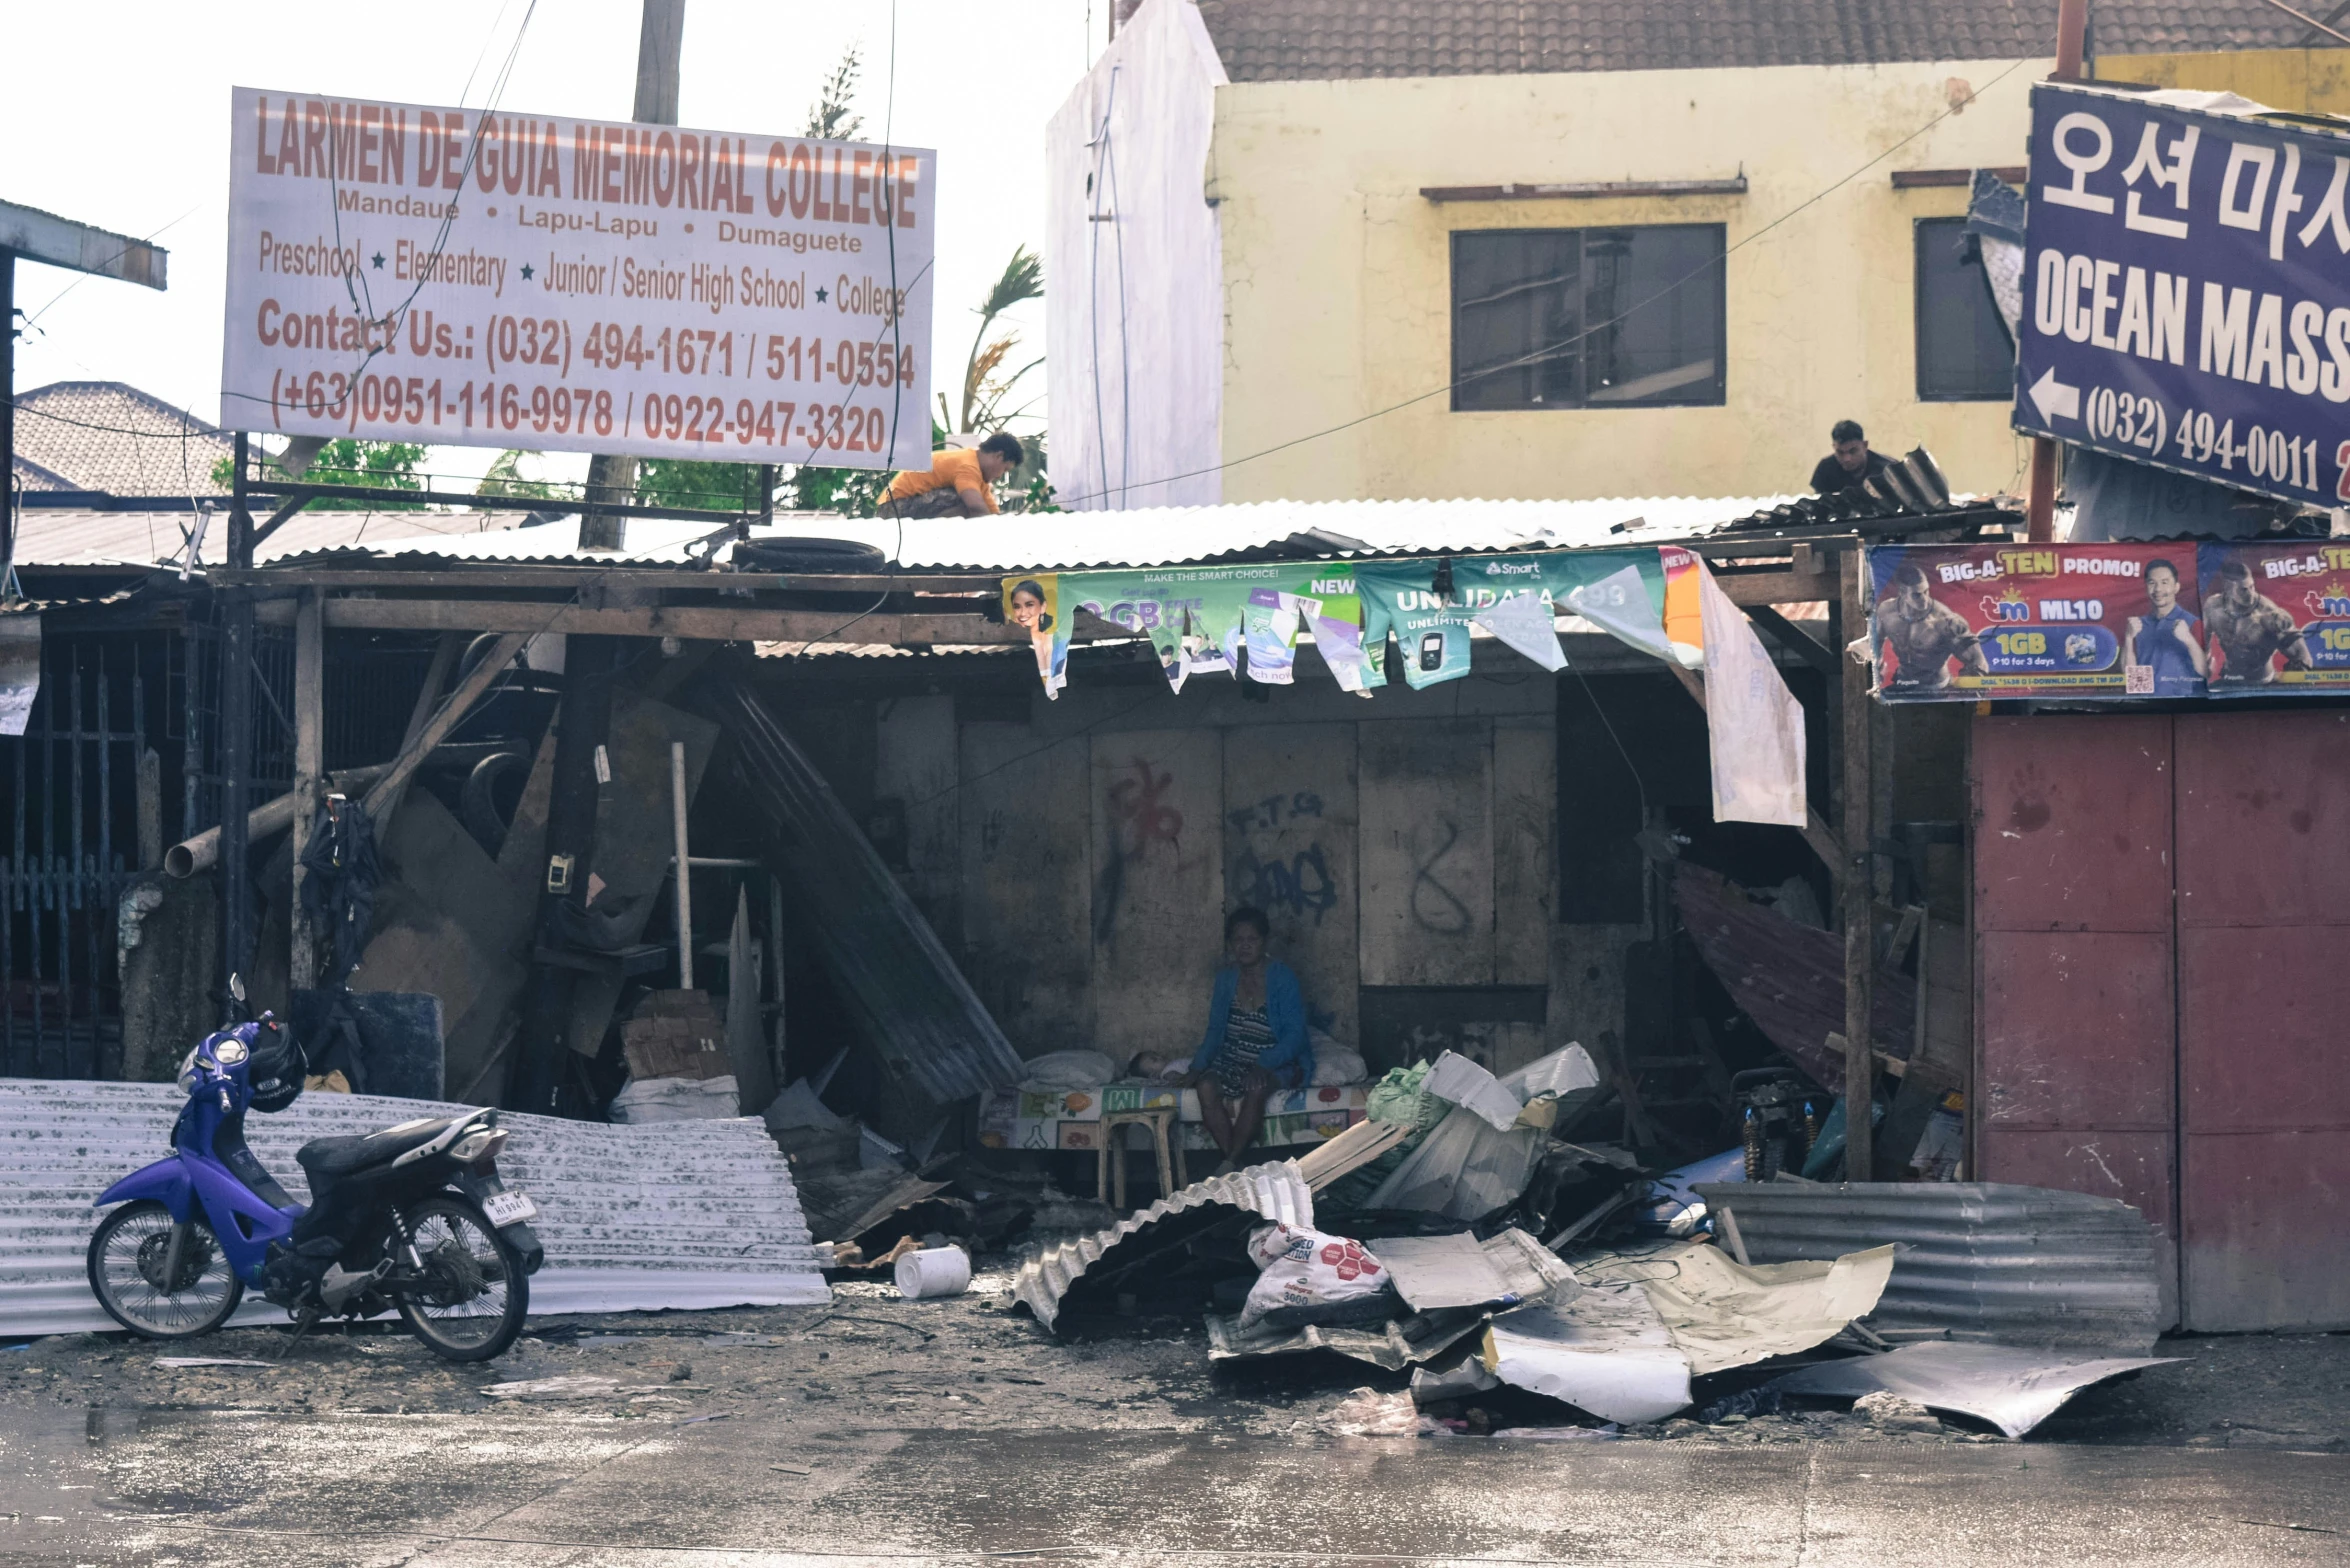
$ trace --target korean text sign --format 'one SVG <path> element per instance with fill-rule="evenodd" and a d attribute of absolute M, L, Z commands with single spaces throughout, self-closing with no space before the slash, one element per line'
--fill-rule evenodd
<path fill-rule="evenodd" d="M 1888 701 L 2045 697 L 2097 698 L 2198 696 L 2205 692 L 2210 660 L 2198 589 L 2198 551 L 2194 542 L 2068 545 L 1994 543 L 1876 547 L 1867 552 L 1873 606 L 1870 629 L 1878 695 Z"/>
<path fill-rule="evenodd" d="M 222 421 L 233 428 L 310 435 L 871 468 L 926 461 L 936 156 L 933 151 L 238 90 L 234 107 Z"/>
<path fill-rule="evenodd" d="M 2350 136 L 2234 114 L 2180 108 L 2140 95 L 2046 83 L 2034 88 L 2024 292 L 2014 414 L 2016 426 L 2249 490 L 2330 508 L 2350 495 Z"/>

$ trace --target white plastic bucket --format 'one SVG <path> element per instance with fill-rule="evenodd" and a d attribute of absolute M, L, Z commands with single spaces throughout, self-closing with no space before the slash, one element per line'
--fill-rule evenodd
<path fill-rule="evenodd" d="M 971 1260 L 963 1248 L 949 1247 L 921 1250 L 901 1256 L 895 1264 L 895 1283 L 904 1299 L 936 1298 L 961 1294 L 969 1288 L 972 1270 Z"/>

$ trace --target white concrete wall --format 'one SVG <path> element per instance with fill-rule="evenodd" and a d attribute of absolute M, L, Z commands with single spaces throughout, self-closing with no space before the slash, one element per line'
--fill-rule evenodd
<path fill-rule="evenodd" d="M 1047 126 L 1048 223 L 1045 244 L 1050 475 L 1063 506 L 1074 510 L 1216 503 L 1222 497 L 1217 465 L 1221 414 L 1223 304 L 1218 216 L 1205 198 L 1204 177 L 1218 90 L 1226 79 L 1193 0 L 1146 0 Z"/>

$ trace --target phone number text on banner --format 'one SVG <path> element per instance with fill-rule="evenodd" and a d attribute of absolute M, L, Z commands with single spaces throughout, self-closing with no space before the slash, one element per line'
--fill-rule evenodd
<path fill-rule="evenodd" d="M 931 151 L 236 90 L 221 417 L 232 428 L 293 434 L 866 468 L 903 467 L 926 459 L 936 155 Z"/>
<path fill-rule="evenodd" d="M 2023 306 L 2013 420 L 2018 427 L 2235 487 L 2329 508 L 2350 500 L 2350 137 L 2341 132 L 2162 102 L 2087 85 L 2047 83 L 2034 87 Z"/>

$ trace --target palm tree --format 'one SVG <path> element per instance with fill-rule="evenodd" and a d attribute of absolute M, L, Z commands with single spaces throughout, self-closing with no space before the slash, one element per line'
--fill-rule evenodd
<path fill-rule="evenodd" d="M 1003 411 L 1003 401 L 1023 378 L 1043 363 L 1041 355 L 1007 374 L 1003 369 L 1019 342 L 1019 330 L 1007 326 L 999 336 L 989 337 L 1000 316 L 1014 305 L 1043 297 L 1041 260 L 1024 246 L 1019 246 L 977 310 L 981 320 L 963 378 L 960 421 L 953 418 L 944 390 L 939 391 L 941 421 L 953 433 L 1000 431 L 1021 410 Z"/>
<path fill-rule="evenodd" d="M 811 107 L 805 135 L 812 139 L 853 140 L 862 129 L 862 117 L 853 110 L 853 99 L 861 66 L 860 50 L 852 43 L 833 73 L 821 84 L 819 100 Z"/>

